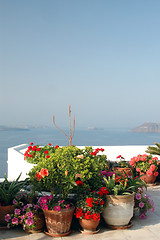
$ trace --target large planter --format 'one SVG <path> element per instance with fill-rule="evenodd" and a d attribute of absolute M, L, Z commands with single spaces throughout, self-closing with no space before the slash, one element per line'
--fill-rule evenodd
<path fill-rule="evenodd" d="M 143 175 L 139 178 L 141 179 L 148 184 L 153 184 L 155 182 L 156 178 L 157 177 L 153 175 L 149 176 L 146 174 L 142 172 L 140 172 L 140 175 Z"/>
<path fill-rule="evenodd" d="M 5 215 L 10 214 L 12 214 L 14 212 L 15 206 L 16 205 L 10 205 L 6 206 L 0 206 L 0 226 L 7 226 L 7 222 L 5 220 Z"/>
<path fill-rule="evenodd" d="M 103 216 L 106 223 L 111 226 L 127 226 L 133 216 L 134 204 L 134 193 L 133 193 L 129 195 L 106 195 L 106 207 L 103 212 Z"/>
<path fill-rule="evenodd" d="M 47 234 L 54 237 L 59 237 L 67 235 L 70 233 L 70 228 L 72 220 L 74 209 L 74 207 L 72 207 L 68 209 L 61 209 L 60 211 L 48 210 L 43 210 L 44 213 L 47 230 L 49 232 L 44 232 Z"/>
<path fill-rule="evenodd" d="M 88 234 L 93 234 L 98 232 L 97 229 L 98 226 L 100 221 L 98 220 L 88 219 L 88 220 L 83 218 L 81 219 L 79 219 L 79 223 L 81 226 L 83 230 L 83 233 Z"/>

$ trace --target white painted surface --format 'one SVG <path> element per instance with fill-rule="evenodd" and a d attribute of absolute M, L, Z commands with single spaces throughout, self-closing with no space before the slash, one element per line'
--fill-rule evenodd
<path fill-rule="evenodd" d="M 8 149 L 8 177 L 9 181 L 15 180 L 21 172 L 22 174 L 20 180 L 24 180 L 27 176 L 27 174 L 33 166 L 33 164 L 27 163 L 28 162 L 24 160 L 24 153 L 26 150 L 28 146 L 27 144 L 22 144 L 17 146 L 9 148 Z M 116 161 L 117 159 L 115 158 L 119 155 L 122 155 L 125 159 L 125 160 L 129 161 L 132 157 L 137 155 L 140 154 L 145 154 L 145 150 L 146 151 L 148 146 L 142 145 L 130 145 L 128 146 L 93 146 L 94 149 L 98 147 L 100 148 L 104 148 L 105 150 L 103 153 L 107 155 L 107 159 L 111 161 Z M 83 148 L 84 148 L 84 146 L 78 146 L 76 147 Z"/>

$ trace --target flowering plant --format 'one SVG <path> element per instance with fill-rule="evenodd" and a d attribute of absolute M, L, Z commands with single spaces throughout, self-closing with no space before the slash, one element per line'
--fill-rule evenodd
<path fill-rule="evenodd" d="M 130 165 L 134 167 L 138 173 L 139 172 L 145 173 L 149 176 L 153 176 L 151 175 L 158 176 L 158 163 L 159 165 L 158 158 L 156 157 L 152 157 L 152 155 L 149 155 L 145 154 L 143 155 L 139 155 L 132 158 L 131 157 L 130 164 Z"/>
<path fill-rule="evenodd" d="M 35 164 L 37 164 L 37 163 L 45 158 L 48 159 L 52 153 L 56 152 L 54 151 L 60 146 L 56 145 L 55 147 L 50 145 L 52 144 L 50 143 L 48 143 L 48 145 L 41 147 L 38 145 L 33 145 L 33 142 L 31 142 L 24 154 L 24 160 L 27 160 L 27 162 Z"/>
<path fill-rule="evenodd" d="M 89 191 L 88 189 L 88 193 L 80 196 L 80 199 L 77 201 L 76 206 L 76 214 L 75 212 L 76 217 L 81 219 L 83 218 L 87 219 L 100 220 L 100 212 L 101 214 L 105 206 L 105 195 L 108 194 L 108 190 L 104 187 L 103 187 L 97 191 Z"/>
<path fill-rule="evenodd" d="M 37 221 L 36 215 L 38 212 L 42 212 L 39 205 L 37 204 L 30 204 L 30 203 L 23 206 L 23 205 L 22 201 L 18 208 L 15 208 L 14 213 L 10 214 L 8 214 L 5 216 L 5 220 L 8 224 L 7 225 L 8 228 L 16 226 L 20 224 L 23 224 L 24 229 L 33 229 L 37 226 L 35 226 L 36 219 Z"/>
<path fill-rule="evenodd" d="M 103 178 L 100 174 L 103 169 L 105 168 L 106 164 L 106 156 L 98 153 L 104 151 L 104 149 L 100 149 L 98 148 L 94 150 L 90 147 L 86 147 L 85 149 L 80 149 L 74 146 L 66 146 L 64 147 L 58 147 L 55 152 L 51 154 L 49 159 L 44 158 L 42 161 L 38 162 L 36 166 L 33 167 L 29 173 L 30 182 L 34 187 L 35 190 L 40 191 L 49 191 L 56 196 L 59 196 L 59 199 L 67 199 L 68 195 L 72 189 L 72 193 L 73 191 L 75 181 L 78 177 L 90 188 L 93 186 L 98 187 L 101 183 Z"/>
<path fill-rule="evenodd" d="M 73 205 L 68 203 L 64 200 L 59 200 L 51 195 L 50 196 L 46 195 L 47 196 L 43 196 L 39 198 L 38 202 L 42 210 L 50 210 L 59 211 L 63 208 L 64 209 L 68 209 Z"/>
<path fill-rule="evenodd" d="M 154 201 L 149 198 L 151 197 L 147 195 L 143 192 L 142 188 L 138 188 L 138 189 L 135 196 L 135 208 L 137 207 L 139 209 L 140 215 L 140 219 L 146 219 L 147 217 L 146 213 L 147 213 L 148 210 L 151 210 L 153 213 L 155 209 Z"/>
<path fill-rule="evenodd" d="M 108 190 L 110 195 L 121 195 L 128 194 L 133 192 L 139 187 L 146 186 L 145 182 L 138 177 L 134 177 L 133 172 L 131 176 L 130 176 L 125 173 L 117 172 L 115 175 L 115 173 L 111 176 L 104 176 L 104 181 L 105 185 Z"/>

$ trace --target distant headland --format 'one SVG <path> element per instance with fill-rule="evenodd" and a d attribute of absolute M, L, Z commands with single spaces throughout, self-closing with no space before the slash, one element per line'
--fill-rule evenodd
<path fill-rule="evenodd" d="M 29 128 L 27 127 L 12 127 L 4 126 L 0 126 L 0 131 L 7 131 L 12 130 L 16 131 L 14 130 L 18 131 L 29 130 Z"/>
<path fill-rule="evenodd" d="M 160 123 L 144 122 L 146 123 L 144 123 L 141 125 L 137 127 L 130 130 L 132 132 L 138 132 L 153 133 L 160 133 Z"/>

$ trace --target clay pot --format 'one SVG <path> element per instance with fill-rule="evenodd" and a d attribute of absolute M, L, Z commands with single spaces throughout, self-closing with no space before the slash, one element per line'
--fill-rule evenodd
<path fill-rule="evenodd" d="M 144 175 L 139 178 L 141 179 L 148 184 L 151 184 L 155 182 L 156 178 L 157 177 L 153 175 L 149 176 L 146 174 L 142 172 L 140 172 L 140 175 Z"/>
<path fill-rule="evenodd" d="M 86 233 L 93 234 L 97 232 L 97 228 L 99 224 L 100 221 L 99 220 L 87 219 L 81 218 L 83 219 L 79 219 L 79 223 L 81 226 L 83 230 L 83 233 Z"/>
<path fill-rule="evenodd" d="M 124 173 L 125 172 L 128 176 L 132 176 L 132 169 L 128 167 L 120 168 L 122 167 L 116 167 L 115 169 L 116 171 Z"/>
<path fill-rule="evenodd" d="M 106 195 L 106 206 L 103 212 L 103 216 L 105 221 L 108 225 L 115 226 L 124 226 L 128 225 L 130 221 L 133 216 L 134 204 L 134 193 L 133 193 L 129 195 Z"/>
<path fill-rule="evenodd" d="M 47 234 L 54 237 L 58 237 L 68 235 L 70 232 L 70 228 L 72 220 L 73 214 L 75 208 L 73 207 L 72 207 L 68 209 L 61 209 L 60 211 L 48 210 L 43 210 L 45 218 L 46 225 L 48 232 L 44 232 Z"/>
<path fill-rule="evenodd" d="M 7 222 L 5 220 L 5 215 L 10 214 L 12 214 L 14 212 L 15 206 L 16 205 L 9 205 L 7 206 L 0 206 L 0 225 L 3 226 L 7 226 Z"/>

